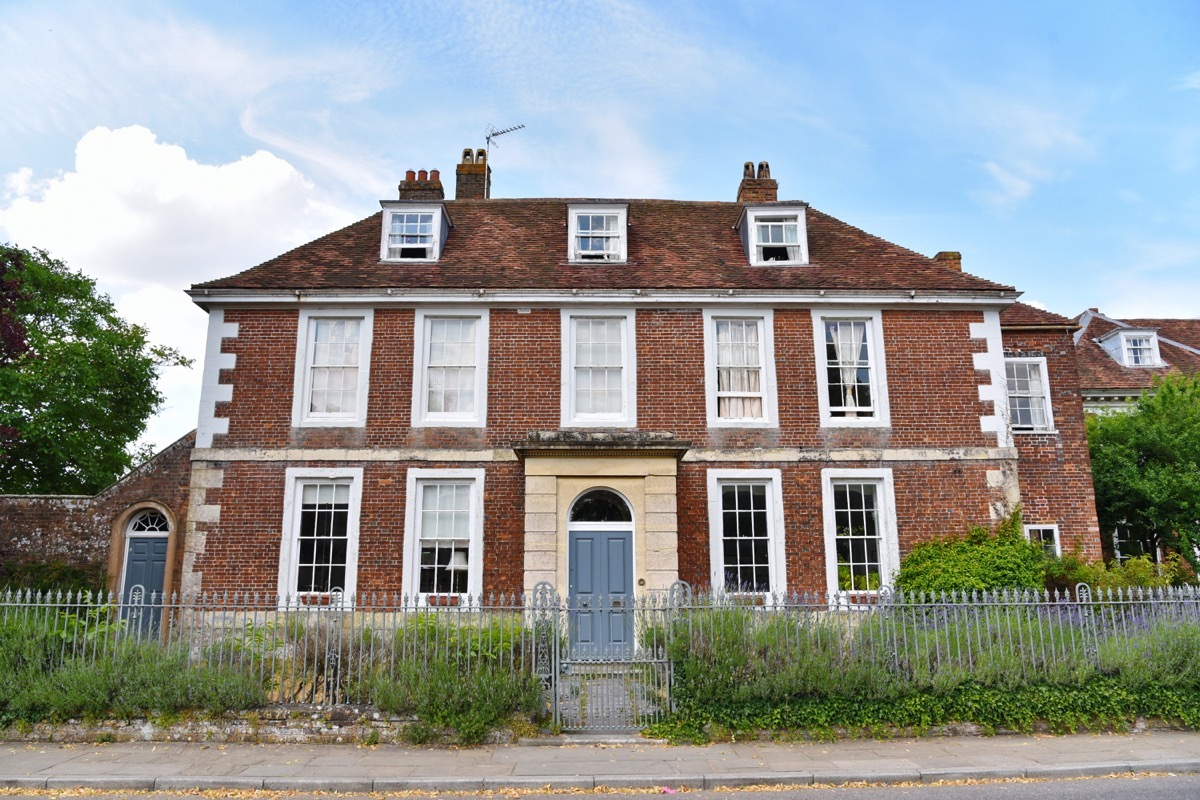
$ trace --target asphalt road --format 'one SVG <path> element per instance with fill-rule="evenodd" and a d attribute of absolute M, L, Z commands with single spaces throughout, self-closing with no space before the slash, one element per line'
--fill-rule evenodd
<path fill-rule="evenodd" d="M 1200 775 L 1156 775 L 1052 781 L 1002 781 L 972 784 L 822 787 L 806 786 L 782 789 L 680 790 L 672 794 L 686 795 L 686 800 L 1195 800 L 1200 797 Z M 425 798 L 498 798 L 526 800 L 557 800 L 584 795 L 645 798 L 649 795 L 667 794 L 661 790 L 567 791 L 552 793 L 523 790 L 465 793 L 423 793 L 417 792 L 360 794 L 312 793 L 286 791 L 234 790 L 171 792 L 143 792 L 87 790 L 28 790 L 0 788 L 0 797 L 4 800 L 141 800 L 194 800 L 198 798 L 234 798 L 240 800 L 382 800 L 389 797 L 402 797 L 406 800 L 421 800 Z"/>

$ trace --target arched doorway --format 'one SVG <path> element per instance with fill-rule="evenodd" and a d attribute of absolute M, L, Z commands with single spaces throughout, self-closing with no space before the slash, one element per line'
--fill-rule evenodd
<path fill-rule="evenodd" d="M 158 630 L 162 610 L 170 531 L 170 524 L 165 514 L 157 509 L 149 508 L 134 513 L 127 523 L 125 533 L 125 553 L 120 594 L 123 618 L 131 629 L 144 633 L 151 633 Z"/>
<path fill-rule="evenodd" d="M 634 615 L 630 608 L 633 592 L 633 516 L 629 503 L 612 489 L 596 488 L 581 494 L 572 505 L 568 520 L 568 602 L 570 610 L 570 643 L 573 656 L 580 658 L 622 658 L 633 649 Z"/>

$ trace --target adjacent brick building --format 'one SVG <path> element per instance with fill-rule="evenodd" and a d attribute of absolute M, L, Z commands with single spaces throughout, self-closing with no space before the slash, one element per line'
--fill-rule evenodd
<path fill-rule="evenodd" d="M 863 232 L 800 201 L 781 201 L 766 164 L 746 165 L 736 202 L 567 199 L 492 199 L 485 155 L 466 150 L 458 169 L 457 198 L 446 201 L 438 172 L 411 172 L 381 212 L 231 277 L 196 285 L 189 292 L 211 319 L 187 510 L 174 517 L 167 583 L 187 591 L 267 591 L 326 603 L 334 592 L 399 592 L 428 603 L 456 603 L 492 593 L 528 591 L 545 581 L 569 597 L 666 591 L 675 580 L 754 597 L 798 589 L 868 594 L 884 587 L 913 543 L 992 522 L 1022 502 L 1031 534 L 1052 548 L 1100 555 L 1070 320 L 1017 304 L 1017 290 L 964 273 L 955 252 L 929 258 Z"/>

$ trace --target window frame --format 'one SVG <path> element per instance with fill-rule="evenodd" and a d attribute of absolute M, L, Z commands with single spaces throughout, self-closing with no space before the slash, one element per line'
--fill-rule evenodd
<path fill-rule="evenodd" d="M 1153 331 L 1138 330 L 1134 331 L 1124 331 L 1120 332 L 1120 345 L 1122 362 L 1125 366 L 1133 368 L 1152 368 L 1162 366 L 1159 349 L 1157 334 Z M 1132 342 L 1136 339 L 1146 339 L 1145 349 L 1149 357 L 1148 361 L 1140 363 L 1135 363 L 1131 356 L 1135 349 Z"/>
<path fill-rule="evenodd" d="M 460 605 L 468 598 L 480 604 L 483 599 L 483 507 L 486 470 L 482 468 L 460 469 L 409 468 L 406 477 L 406 491 L 402 579 L 402 594 L 409 602 L 428 605 L 431 598 L 456 598 L 449 604 Z M 463 593 L 426 593 L 420 591 L 420 541 L 421 489 L 428 483 L 459 484 L 470 483 L 470 528 L 468 540 L 468 550 L 471 555 L 468 562 L 467 592 Z M 443 604 L 435 600 L 433 605 Z"/>
<path fill-rule="evenodd" d="M 704 363 L 707 425 L 711 428 L 768 428 L 779 427 L 773 332 L 774 328 L 773 309 L 731 309 L 705 309 L 703 313 L 704 335 Z M 716 328 L 718 323 L 725 320 L 757 320 L 760 325 L 759 348 L 760 355 L 763 416 L 758 418 L 726 418 L 720 416 L 717 363 L 718 345 Z"/>
<path fill-rule="evenodd" d="M 1026 540 L 1033 543 L 1039 544 L 1047 554 L 1056 557 L 1060 557 L 1062 553 L 1059 526 L 1056 524 L 1025 524 L 1023 527 Z M 1033 530 L 1048 531 L 1052 531 L 1052 537 L 1053 553 L 1046 549 L 1046 540 L 1040 537 L 1035 543 L 1032 534 Z"/>
<path fill-rule="evenodd" d="M 900 565 L 899 541 L 893 472 L 890 468 L 826 468 L 821 470 L 824 544 L 825 550 L 827 589 L 831 597 L 847 599 L 851 605 L 860 604 L 852 598 L 878 597 L 879 592 L 892 586 L 892 580 Z M 837 552 L 836 511 L 834 492 L 835 485 L 849 483 L 874 483 L 877 487 L 877 521 L 879 542 L 880 586 L 877 590 L 843 590 L 839 588 Z"/>
<path fill-rule="evenodd" d="M 388 263 L 428 263 L 438 261 L 448 230 L 448 220 L 441 205 L 412 204 L 404 202 L 383 202 L 380 248 L 380 261 Z M 389 238 L 392 218 L 392 214 L 431 214 L 431 239 L 427 256 L 423 258 L 388 258 Z"/>
<path fill-rule="evenodd" d="M 710 586 L 714 595 L 719 596 L 768 598 L 785 594 L 787 590 L 787 572 L 785 540 L 786 531 L 782 492 L 782 473 L 780 469 L 708 469 L 707 474 L 710 575 Z M 725 590 L 724 536 L 722 487 L 729 484 L 757 484 L 766 486 L 768 537 L 768 567 L 770 587 L 769 592 L 733 592 Z"/>
<path fill-rule="evenodd" d="M 462 309 L 420 309 L 415 312 L 414 328 L 412 423 L 412 427 L 482 427 L 486 426 L 489 346 L 489 309 L 466 311 Z M 432 322 L 441 319 L 476 320 L 474 397 L 476 406 L 472 412 L 430 412 L 428 406 L 428 389 L 430 330 Z"/>
<path fill-rule="evenodd" d="M 1015 434 L 1052 434 L 1057 432 L 1055 428 L 1047 361 L 1046 357 L 1024 356 L 1005 356 L 1005 367 L 1007 408 L 1006 409 L 1010 430 Z M 1015 421 L 1011 402 L 1013 395 L 1009 386 L 1008 368 L 1009 364 L 1033 364 L 1039 367 L 1041 374 L 1043 408 L 1045 421 L 1044 427 L 1017 427 Z M 1016 396 L 1033 396 L 1021 394 Z"/>
<path fill-rule="evenodd" d="M 750 266 L 787 266 L 808 265 L 810 261 L 807 234 L 806 206 L 788 205 L 747 207 L 744 213 L 742 236 Z M 759 249 L 762 245 L 758 240 L 758 225 L 762 219 L 769 219 L 779 217 L 794 217 L 797 228 L 797 242 L 799 258 L 795 260 L 779 261 L 764 261 L 759 256 Z"/>
<path fill-rule="evenodd" d="M 362 467 L 320 468 L 305 468 L 292 467 L 286 468 L 281 542 L 279 560 L 277 595 L 279 607 L 285 607 L 289 598 L 294 599 L 310 595 L 329 595 L 332 600 L 336 593 L 299 593 L 297 586 L 299 567 L 299 540 L 302 506 L 302 487 L 308 484 L 324 482 L 349 484 L 350 491 L 347 524 L 346 576 L 342 596 L 344 605 L 352 605 L 357 588 L 357 574 L 362 501 L 363 471 Z"/>
<path fill-rule="evenodd" d="M 877 309 L 868 310 L 844 308 L 824 308 L 812 310 L 814 347 L 820 423 L 822 427 L 840 427 L 883 428 L 891 426 L 886 361 L 881 311 Z M 835 321 L 866 322 L 865 339 L 868 349 L 871 380 L 870 387 L 875 411 L 871 417 L 837 417 L 832 414 L 829 396 L 828 361 L 826 352 L 825 329 L 826 323 Z"/>
<path fill-rule="evenodd" d="M 298 319 L 291 423 L 293 427 L 365 427 L 369 394 L 369 378 L 373 331 L 373 309 L 304 308 L 300 310 Z M 360 324 L 356 409 L 352 412 L 310 412 L 315 330 L 315 323 L 321 320 L 358 320 Z"/>
<path fill-rule="evenodd" d="M 560 317 L 561 343 L 561 427 L 635 427 L 637 423 L 636 311 L 632 309 L 592 308 L 562 309 Z M 623 402 L 621 413 L 591 413 L 581 414 L 576 409 L 575 362 L 575 323 L 576 319 L 619 319 L 622 324 L 622 350 L 623 354 L 622 377 Z"/>
<path fill-rule="evenodd" d="M 570 204 L 568 208 L 568 261 L 573 264 L 588 264 L 603 265 L 627 262 L 628 240 L 628 207 L 620 204 Z M 598 258 L 584 258 L 577 247 L 577 238 L 579 234 L 578 218 L 584 215 L 617 215 L 617 251 L 612 257 Z"/>

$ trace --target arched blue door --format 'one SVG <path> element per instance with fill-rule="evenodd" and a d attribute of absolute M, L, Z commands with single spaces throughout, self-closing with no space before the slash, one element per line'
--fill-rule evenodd
<path fill-rule="evenodd" d="M 630 605 L 633 593 L 633 540 L 632 517 L 628 504 L 612 490 L 598 489 L 581 496 L 572 507 L 568 532 L 568 598 L 570 622 L 570 647 L 572 657 L 587 659 L 624 659 L 633 649 L 634 618 Z"/>
<path fill-rule="evenodd" d="M 126 553 L 121 598 L 122 618 L 130 631 L 146 634 L 157 633 L 161 622 L 170 524 L 161 512 L 151 509 L 137 513 L 130 522 L 126 532 Z"/>

